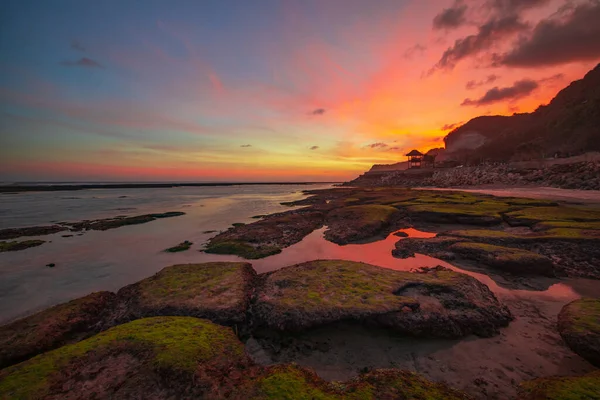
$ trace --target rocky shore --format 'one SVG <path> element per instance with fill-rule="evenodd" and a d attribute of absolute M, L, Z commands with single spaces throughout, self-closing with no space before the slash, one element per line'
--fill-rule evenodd
<path fill-rule="evenodd" d="M 399 171 L 367 173 L 347 184 L 353 186 L 367 186 L 371 187 L 382 186 L 423 187 L 440 187 L 444 188 L 489 185 L 526 186 L 540 186 L 567 189 L 592 190 L 600 190 L 600 162 L 579 162 L 571 164 L 561 164 L 538 168 L 533 167 L 527 168 L 505 164 L 486 164 L 472 167 L 450 168 L 444 168 L 432 170 L 412 171 Z"/>
<path fill-rule="evenodd" d="M 0 398 L 36 399 L 141 398 L 286 399 L 384 399 L 551 398 L 568 393 L 575 399 L 599 398 L 600 377 L 578 354 L 598 367 L 598 299 L 573 301 L 561 311 L 541 311 L 538 305 L 495 293 L 472 276 L 439 266 L 408 272 L 342 260 L 313 260 L 259 275 L 247 262 L 220 262 L 176 265 L 113 293 L 100 291 L 0 327 Z M 341 245 L 383 238 L 399 229 L 411 227 L 438 233 L 436 238 L 421 239 L 398 236 L 393 254 L 400 259 L 423 254 L 450 261 L 460 269 L 501 276 L 504 282 L 535 281 L 571 277 L 600 278 L 600 207 L 531 199 L 505 198 L 460 192 L 442 192 L 386 187 L 351 187 L 306 192 L 310 197 L 286 205 L 302 207 L 261 217 L 251 224 L 237 224 L 213 237 L 206 245 L 206 252 L 237 255 L 251 260 L 270 256 L 300 241 L 316 229 L 326 226 L 325 239 Z M 501 361 L 534 330 L 540 347 L 528 364 L 548 363 L 534 371 L 522 366 L 497 365 L 492 381 L 481 377 L 457 377 L 460 365 L 443 366 L 434 360 L 428 363 L 444 370 L 424 369 L 430 379 L 451 381 L 465 393 L 405 370 L 418 368 L 416 359 L 399 369 L 387 363 L 384 368 L 367 369 L 351 380 L 328 383 L 309 369 L 289 363 L 307 355 L 339 358 L 341 352 L 353 351 L 336 342 L 320 340 L 318 332 L 329 330 L 343 342 L 354 335 L 392 335 L 410 340 L 412 347 L 428 343 L 442 347 L 467 346 L 481 340 L 485 349 L 498 345 Z M 85 225 L 98 228 L 115 226 L 112 219 Z M 392 353 L 400 341 L 383 338 Z M 569 372 L 569 377 L 552 377 L 556 370 Z M 571 369 L 557 368 L 574 358 Z"/>

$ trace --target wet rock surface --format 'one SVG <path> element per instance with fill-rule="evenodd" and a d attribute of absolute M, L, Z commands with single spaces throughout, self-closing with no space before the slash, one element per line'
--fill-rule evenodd
<path fill-rule="evenodd" d="M 84 297 L 61 304 L 35 314 L 0 327 L 0 368 L 25 360 L 43 352 L 59 347 L 66 344 L 76 342 L 101 330 L 107 325 L 116 306 L 116 294 L 108 292 L 97 292 Z"/>
<path fill-rule="evenodd" d="M 600 367 L 600 299 L 583 298 L 574 301 L 564 306 L 558 316 L 558 329 L 562 338 L 573 351 L 597 367 Z"/>
<path fill-rule="evenodd" d="M 234 227 L 213 237 L 208 243 L 205 251 L 209 253 L 222 254 L 234 254 L 249 259 L 256 259 L 279 253 L 281 249 L 298 242 L 312 231 L 321 227 L 324 221 L 324 215 L 320 212 L 298 210 L 275 214 L 250 224 L 240 225 Z"/>
<path fill-rule="evenodd" d="M 383 205 L 359 205 L 355 206 L 349 206 L 334 210 L 327 214 L 327 221 L 328 229 L 325 233 L 325 238 L 328 240 L 338 244 L 345 244 L 364 239 L 370 238 L 379 234 L 389 233 L 402 227 L 408 227 L 406 223 L 402 223 L 401 212 L 397 208 Z"/>
<path fill-rule="evenodd" d="M 52 234 L 69 229 L 65 226 L 55 225 L 50 225 L 48 226 L 25 227 L 23 228 L 12 228 L 4 229 L 0 230 L 0 240 L 14 239 L 25 236 L 39 236 Z"/>
<path fill-rule="evenodd" d="M 0 241 L 0 252 L 13 251 L 18 251 L 27 249 L 32 247 L 36 247 L 41 245 L 46 242 L 42 240 L 26 240 L 24 241 Z"/>
<path fill-rule="evenodd" d="M 338 260 L 309 262 L 281 269 L 266 275 L 258 289 L 253 310 L 256 325 L 282 331 L 297 331 L 345 320 L 360 321 L 390 328 L 408 335 L 424 337 L 459 337 L 471 334 L 490 336 L 497 333 L 499 327 L 506 326 L 512 318 L 507 308 L 500 304 L 487 287 L 473 278 L 440 267 L 418 273 L 399 272 L 366 264 Z"/>
<path fill-rule="evenodd" d="M 131 285 L 125 287 L 118 291 L 118 298 L 124 314 L 118 317 L 122 320 L 128 320 L 152 316 L 190 316 L 209 319 L 216 322 L 228 325 L 241 324 L 245 321 L 256 274 L 250 263 L 220 262 L 211 263 L 178 265 L 165 268 L 153 276 Z"/>
<path fill-rule="evenodd" d="M 542 378 L 536 379 L 522 383 L 517 398 L 519 400 L 584 400 L 596 400 L 600 399 L 600 370 L 586 375 L 580 376 L 561 376 Z"/>

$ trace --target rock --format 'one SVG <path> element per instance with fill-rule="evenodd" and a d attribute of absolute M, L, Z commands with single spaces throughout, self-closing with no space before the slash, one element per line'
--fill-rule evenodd
<path fill-rule="evenodd" d="M 421 221 L 436 223 L 462 224 L 471 225 L 480 225 L 487 226 L 500 224 L 502 221 L 501 213 L 506 211 L 510 208 L 508 204 L 495 201 L 487 201 L 474 204 L 420 204 L 410 205 L 406 208 L 411 219 Z"/>
<path fill-rule="evenodd" d="M 69 229 L 65 226 L 53 225 L 50 226 L 40 226 L 20 228 L 14 228 L 4 229 L 0 230 L 0 240 L 14 239 L 19 237 L 26 236 L 39 236 L 52 234 Z"/>
<path fill-rule="evenodd" d="M 178 265 L 165 268 L 153 276 L 119 290 L 117 294 L 120 302 L 124 304 L 126 309 L 125 314 L 121 319 L 128 320 L 152 316 L 190 316 L 209 319 L 215 322 L 230 325 L 243 323 L 246 319 L 246 314 L 249 304 L 254 280 L 256 275 L 251 265 L 247 263 L 225 262 L 213 262 L 213 263 Z"/>
<path fill-rule="evenodd" d="M 506 326 L 512 318 L 508 309 L 499 302 L 487 287 L 471 277 L 440 267 L 417 273 L 401 272 L 361 263 L 337 260 L 309 262 L 281 269 L 265 275 L 262 284 L 258 289 L 253 310 L 255 325 L 282 331 L 297 331 L 341 321 L 353 320 L 387 327 L 404 334 L 422 337 L 445 337 L 454 338 L 472 334 L 491 336 L 497 333 L 499 327 Z M 405 312 L 407 306 L 413 312 Z"/>
<path fill-rule="evenodd" d="M 456 243 L 466 241 L 466 239 L 451 237 L 440 236 L 432 238 L 409 238 L 400 240 L 395 244 L 395 248 L 392 252 L 393 257 L 404 258 L 413 257 L 415 253 L 422 254 L 441 259 L 446 260 L 452 255 L 447 251 L 450 246 Z"/>
<path fill-rule="evenodd" d="M 56 266 L 56 264 L 54 263 L 49 263 L 45 265 L 47 266 L 46 267 L 52 268 Z"/>
<path fill-rule="evenodd" d="M 387 399 L 436 400 L 464 400 L 471 398 L 465 394 L 453 389 L 442 383 L 433 383 L 412 372 L 390 369 L 375 370 L 361 375 L 355 379 L 345 382 L 328 383 L 319 378 L 313 371 L 293 365 L 280 365 L 267 368 L 259 377 L 250 377 L 242 388 L 235 391 L 232 397 L 253 400 L 307 399 L 342 400 L 362 399 L 366 400 Z"/>
<path fill-rule="evenodd" d="M 186 240 L 177 245 L 164 250 L 166 252 L 172 252 L 170 253 L 186 251 L 193 245 L 193 243 Z"/>
<path fill-rule="evenodd" d="M 230 372 L 238 369 L 242 371 L 249 362 L 244 353 L 244 348 L 230 328 L 223 327 L 201 319 L 188 317 L 156 317 L 143 319 L 117 326 L 81 342 L 65 346 L 43 354 L 38 357 L 0 371 L 0 398 L 7 399 L 161 399 L 226 398 L 218 394 L 226 385 Z"/>
<path fill-rule="evenodd" d="M 558 329 L 561 336 L 568 346 L 577 354 L 597 367 L 600 367 L 600 299 L 583 298 L 574 301 L 564 306 L 558 316 Z"/>
<path fill-rule="evenodd" d="M 519 389 L 517 400 L 600 400 L 600 371 L 596 371 L 589 374 L 581 376 L 560 376 L 535 379 L 521 383 Z"/>
<path fill-rule="evenodd" d="M 118 228 L 123 226 L 141 224 L 154 221 L 157 219 L 167 218 L 185 215 L 185 212 L 164 212 L 166 213 L 150 214 L 128 217 L 120 217 L 92 220 L 88 220 L 75 223 L 64 223 L 67 225 L 74 231 L 89 230 L 101 230 L 101 231 Z"/>
<path fill-rule="evenodd" d="M 42 240 L 28 240 L 24 241 L 0 241 L 0 252 L 17 251 L 24 250 L 32 247 L 36 247 L 41 245 L 46 242 Z"/>
<path fill-rule="evenodd" d="M 555 275 L 552 261 L 548 258 L 537 253 L 520 249 L 493 245 L 481 243 L 465 242 L 459 242 L 450 246 L 447 250 L 460 254 L 461 257 L 481 262 L 492 267 L 515 274 L 522 275 L 540 275 L 552 277 Z"/>
<path fill-rule="evenodd" d="M 84 297 L 61 304 L 35 314 L 0 327 L 0 368 L 20 362 L 39 354 L 66 344 L 78 341 L 103 329 L 116 304 L 116 294 L 108 292 L 96 292 Z"/>
<path fill-rule="evenodd" d="M 210 239 L 205 250 L 208 253 L 237 255 L 247 259 L 258 259 L 279 253 L 282 249 L 298 242 L 308 234 L 322 226 L 324 215 L 320 212 L 301 210 L 296 210 L 288 212 L 270 215 L 254 223 L 237 226 Z"/>
<path fill-rule="evenodd" d="M 400 211 L 396 208 L 384 205 L 357 205 L 340 208 L 332 211 L 327 215 L 326 222 L 329 228 L 325 232 L 325 239 L 338 244 L 346 244 L 350 242 L 369 238 L 381 234 L 386 234 L 396 229 L 395 223 L 400 217 Z"/>
<path fill-rule="evenodd" d="M 397 231 L 399 232 L 395 232 L 394 235 L 395 236 L 403 238 L 405 238 L 409 237 L 409 234 L 403 231 Z"/>

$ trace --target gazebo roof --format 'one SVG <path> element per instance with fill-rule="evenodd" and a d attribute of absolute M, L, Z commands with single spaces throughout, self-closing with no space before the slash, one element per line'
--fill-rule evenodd
<path fill-rule="evenodd" d="M 405 155 L 410 157 L 415 156 L 423 156 L 423 154 L 417 150 L 413 150 L 407 154 Z"/>

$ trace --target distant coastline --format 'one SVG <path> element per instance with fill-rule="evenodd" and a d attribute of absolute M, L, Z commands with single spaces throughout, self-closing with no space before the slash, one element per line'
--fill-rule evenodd
<path fill-rule="evenodd" d="M 300 185 L 329 184 L 342 183 L 340 182 L 216 182 L 194 183 L 95 183 L 47 183 L 49 184 L 33 182 L 35 183 L 24 183 L 6 184 L 0 185 L 0 193 L 13 193 L 43 191 L 65 191 L 95 189 L 119 189 L 142 188 L 164 188 L 187 187 L 205 187 L 228 186 L 270 185 Z"/>

